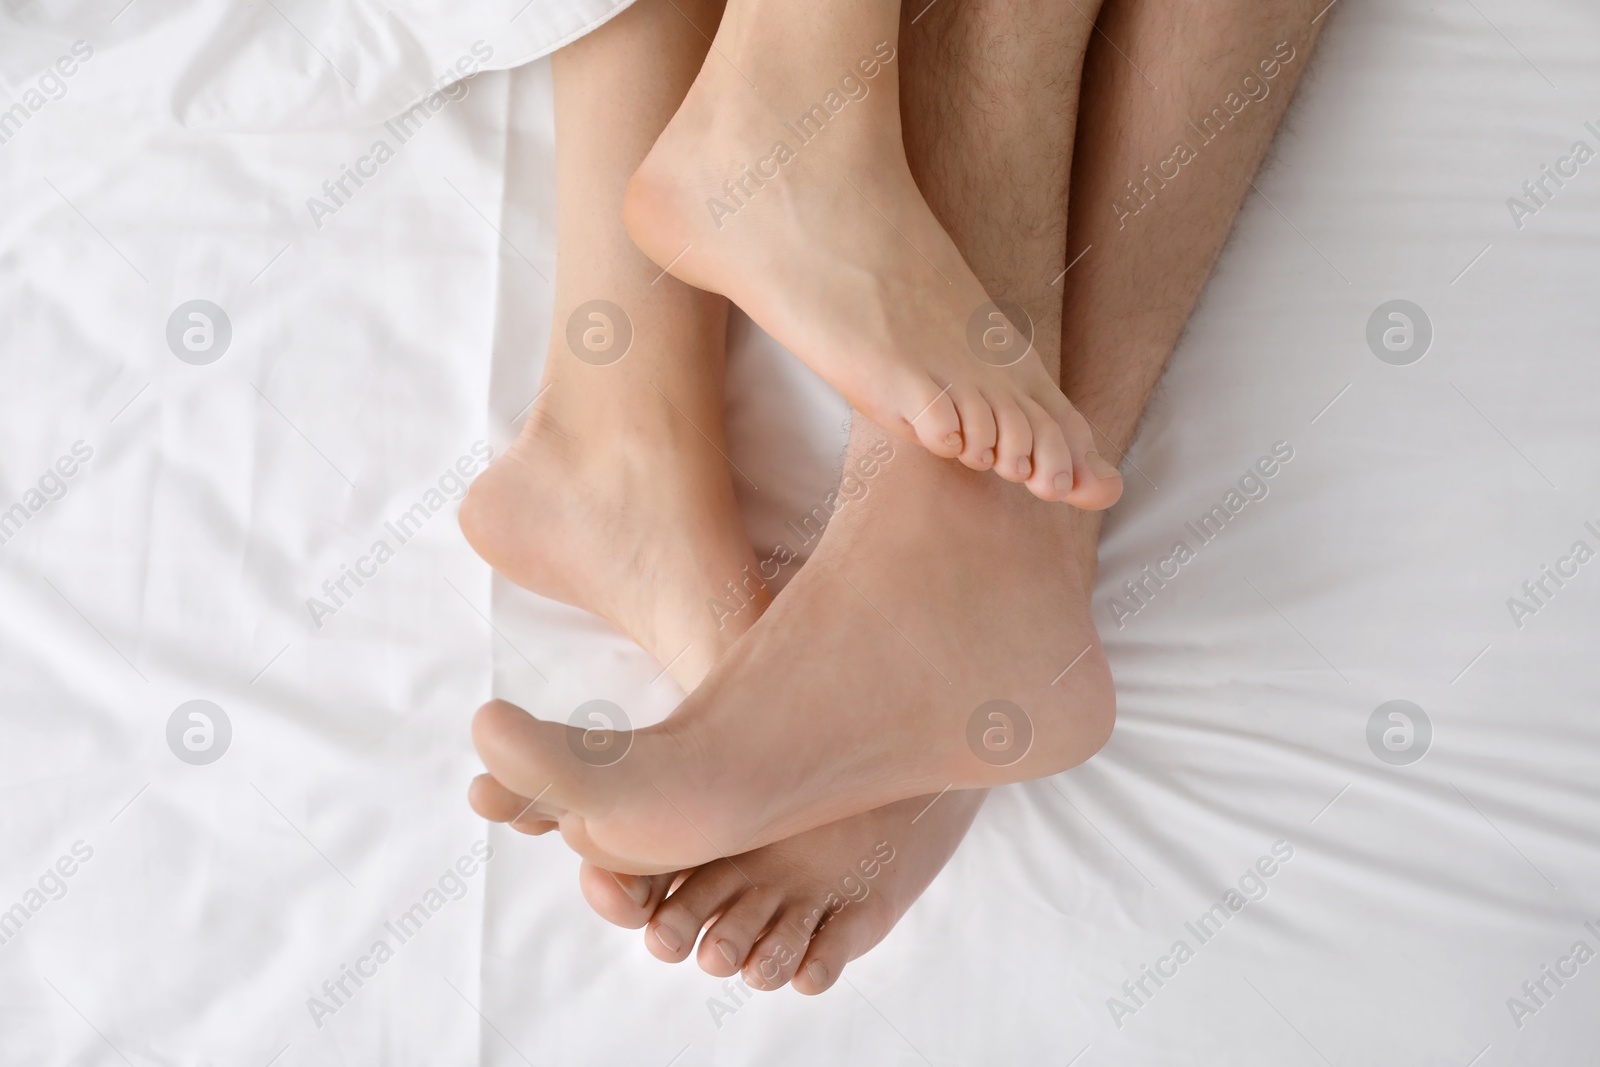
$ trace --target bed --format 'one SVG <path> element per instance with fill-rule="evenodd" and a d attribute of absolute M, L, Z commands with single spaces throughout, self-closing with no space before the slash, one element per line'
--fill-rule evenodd
<path fill-rule="evenodd" d="M 1127 460 L 1128 492 L 1105 528 L 1095 609 L 1120 692 L 1117 733 L 1097 758 L 1063 776 L 994 791 L 950 865 L 891 936 L 825 996 L 749 995 L 692 967 L 662 965 L 584 906 L 566 847 L 486 825 L 466 808 L 470 712 L 493 694 L 555 719 L 598 695 L 650 722 L 680 696 L 649 659 L 600 622 L 497 581 L 463 543 L 452 516 L 464 484 L 511 439 L 537 388 L 555 265 L 549 51 L 612 14 L 610 2 L 467 4 L 451 17 L 371 4 L 31 4 L 0 15 L 0 137 L 0 715 L 0 1062 L 22 1065 L 630 1064 L 1498 1065 L 1591 1063 L 1600 1045 L 1600 668 L 1600 438 L 1595 255 L 1600 246 L 1600 162 L 1577 161 L 1576 141 L 1600 150 L 1600 13 L 1580 4 L 1343 0 Z M 850 413 L 840 399 L 745 319 L 735 317 L 730 372 L 732 457 L 758 486 L 740 499 L 758 549 L 832 486 Z"/>

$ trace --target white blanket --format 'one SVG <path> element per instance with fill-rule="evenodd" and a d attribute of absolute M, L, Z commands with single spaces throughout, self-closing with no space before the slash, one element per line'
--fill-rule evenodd
<path fill-rule="evenodd" d="M 1079 1064 L 1569 1064 L 1600 1048 L 1600 811 L 1595 622 L 1600 613 L 1600 439 L 1592 289 L 1600 220 L 1600 162 L 1577 163 L 1575 141 L 1600 151 L 1600 18 L 1577 4 L 1339 3 L 1304 88 L 1131 451 L 1128 494 L 1107 526 L 1095 607 L 1121 694 L 1118 732 L 1103 753 L 1071 774 L 994 792 L 954 861 L 892 935 L 825 997 L 732 994 L 689 964 L 668 968 L 585 909 L 563 844 L 488 828 L 465 807 L 471 710 L 495 693 L 551 718 L 604 696 L 648 722 L 678 699 L 654 663 L 601 623 L 493 580 L 454 528 L 459 487 L 514 435 L 548 337 L 554 213 L 548 63 L 495 73 L 605 17 L 607 2 L 530 9 L 523 44 L 456 21 L 361 5 L 31 4 L 7 15 L 0 71 L 27 118 L 0 133 L 0 716 L 0 1061 L 9 1064 Z M 768 542 L 831 487 L 848 412 L 838 398 L 740 318 L 730 370 L 733 458 L 761 488 L 743 499 L 755 539 Z M 398 132 L 387 124 L 480 39 L 494 54 Z M 1420 361 L 1420 319 L 1369 318 L 1393 299 L 1421 306 L 1433 334 Z M 64 14 L 108 30 L 20 31 Z M 334 26 L 388 26 L 381 49 Z"/>

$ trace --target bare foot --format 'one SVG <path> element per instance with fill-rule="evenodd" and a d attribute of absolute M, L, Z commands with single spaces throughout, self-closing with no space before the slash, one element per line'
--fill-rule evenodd
<path fill-rule="evenodd" d="M 755 848 L 886 804 L 951 788 L 972 789 L 1047 776 L 1081 763 L 1108 739 L 1114 719 L 1113 687 L 1078 572 L 1073 513 L 1036 503 L 1017 490 L 912 452 L 891 457 L 862 505 L 841 511 L 788 589 L 667 721 L 632 733 L 626 757 L 602 768 L 577 758 L 563 724 L 539 721 L 501 700 L 481 707 L 473 722 L 474 741 L 490 773 L 513 793 L 539 799 L 529 816 L 556 821 L 573 849 L 605 869 L 635 874 L 679 870 Z"/>
<path fill-rule="evenodd" d="M 739 974 L 751 989 L 774 990 L 791 981 L 801 994 L 817 994 L 834 985 L 847 965 L 883 940 L 949 860 L 985 799 L 980 790 L 914 798 L 842 820 L 739 856 L 713 861 L 683 875 L 618 875 L 585 862 L 579 876 L 585 899 L 604 919 L 626 928 L 648 927 L 645 937 L 649 952 L 665 962 L 680 962 L 694 952 L 701 969 L 716 977 Z M 553 824 L 517 817 L 529 803 L 484 775 L 472 788 L 473 807 L 482 815 L 536 835 Z"/>
<path fill-rule="evenodd" d="M 733 640 L 748 629 L 769 599 L 738 513 L 725 460 L 667 400 L 654 392 L 631 398 L 626 407 L 596 402 L 578 383 L 562 381 L 538 401 L 517 440 L 472 485 L 460 509 L 460 524 L 469 543 L 490 565 L 519 586 L 601 616 L 655 657 L 686 690 L 694 687 Z"/>
<path fill-rule="evenodd" d="M 1092 509 L 1109 507 L 1123 488 L 1116 468 L 1097 454 L 1088 426 L 1059 389 L 1023 330 L 1000 313 L 916 188 L 902 146 L 893 47 L 885 41 L 874 54 L 831 59 L 863 96 L 841 96 L 835 72 L 818 82 L 815 69 L 793 62 L 793 42 L 766 33 L 729 31 L 726 19 L 714 49 L 678 111 L 630 182 L 623 210 L 629 232 L 646 255 L 688 284 L 727 296 L 873 421 L 930 452 L 1026 485 L 1036 496 Z M 768 89 L 753 89 L 740 71 L 754 71 Z M 773 96 L 788 76 L 800 82 Z"/>

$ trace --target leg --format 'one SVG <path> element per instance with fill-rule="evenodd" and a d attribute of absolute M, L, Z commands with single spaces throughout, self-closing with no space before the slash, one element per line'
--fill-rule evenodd
<path fill-rule="evenodd" d="M 815 555 L 787 592 L 665 724 L 634 732 L 629 757 L 608 768 L 591 768 L 572 757 L 561 724 L 536 722 L 505 703 L 487 705 L 474 723 L 479 749 L 493 775 L 518 795 L 543 797 L 535 812 L 558 818 L 570 844 L 601 867 L 635 873 L 669 870 L 745 851 L 869 809 L 948 788 L 976 788 L 1058 772 L 1088 757 L 1109 734 L 1114 709 L 1110 680 L 1076 569 L 1042 562 L 1072 556 L 1070 510 L 1041 504 L 1016 488 L 901 447 L 861 419 L 854 435 L 850 468 L 871 492 L 836 515 Z M 970 237 L 969 259 L 1001 292 L 1016 293 L 1039 308 L 1042 347 L 1058 348 L 1049 288 L 1062 267 L 1073 94 L 1091 23 L 1080 15 L 1067 22 L 1042 3 L 936 6 L 919 60 L 978 78 L 979 88 L 949 95 L 923 129 L 942 135 L 916 135 L 918 177 L 930 187 L 949 186 L 936 200 Z M 1009 49 L 1029 49 L 1058 68 L 1013 85 Z M 996 33 L 1021 19 L 1036 23 L 1042 35 Z M 1014 706 L 1009 723 L 991 718 L 997 699 Z M 1017 747 L 1002 758 L 988 746 L 1005 741 L 1008 726 Z"/>
<path fill-rule="evenodd" d="M 1100 275 L 1069 275 L 1066 302 L 1069 310 L 1065 380 L 1096 383 L 1083 408 L 1119 456 L 1133 430 L 1145 400 L 1171 350 L 1299 72 L 1278 84 L 1280 99 L 1272 109 L 1263 109 L 1238 150 L 1216 163 L 1185 208 L 1186 218 L 1168 219 L 1115 245 L 1123 275 L 1152 273 L 1178 292 L 1101 282 Z M 881 839 L 901 842 L 908 869 L 889 866 L 874 907 L 844 906 L 811 942 L 793 984 L 802 992 L 817 993 L 835 981 L 843 965 L 875 945 L 943 863 L 975 811 L 978 793 L 950 794 L 918 820 L 930 840 L 914 837 L 910 803 L 895 824 L 884 825 L 896 809 L 881 809 L 740 857 L 735 863 L 763 889 L 782 891 L 773 913 L 787 915 L 798 904 L 807 916 L 836 896 L 834 877 Z M 1216 96 L 1203 81 L 1216 67 L 1216 56 L 1207 52 L 1168 56 L 1159 76 L 1163 85 L 1190 86 L 1133 122 L 1126 117 L 1131 105 L 1144 100 L 1112 67 L 1121 61 L 1103 39 L 1096 44 L 1084 81 L 1086 95 L 1073 188 L 1076 202 L 1071 254 L 1115 227 L 1095 226 L 1086 208 L 1092 192 L 1117 185 L 1108 175 L 1135 172 L 1132 162 L 1169 148 L 1164 129 L 1181 124 L 1190 104 Z M 654 925 L 687 929 L 689 942 L 710 917 L 747 884 L 730 864 L 720 861 L 700 869 L 674 898 L 677 906 L 657 909 L 673 878 L 626 879 L 626 886 L 586 864 L 585 893 L 602 915 L 622 925 L 639 926 L 656 914 Z M 1154 6 L 1113 1 L 1103 20 L 1117 42 L 1147 70 L 1174 36 L 1168 16 Z M 1289 3 L 1249 10 L 1219 2 L 1206 9 L 1205 18 L 1249 11 L 1247 40 L 1275 44 L 1286 37 L 1300 50 L 1302 64 L 1313 42 L 1308 13 Z M 1093 528 L 1081 522 L 1077 552 L 1091 585 L 1095 566 Z M 761 942 L 770 955 L 750 957 L 745 979 L 758 988 L 765 984 L 761 960 L 774 957 L 770 933 Z M 1121 322 L 1135 316 L 1146 325 L 1136 346 L 1120 346 Z M 672 948 L 652 942 L 652 951 L 668 959 L 687 955 L 682 930 L 671 929 Z M 719 920 L 701 954 L 702 965 L 713 974 L 732 973 L 708 949 L 722 925 Z M 524 809 L 527 802 L 506 795 L 500 814 L 478 807 L 485 817 L 507 819 Z M 1164 235 L 1184 222 L 1196 226 L 1174 256 Z M 966 70 L 942 83 L 945 93 L 966 98 Z M 1203 33 L 1195 38 L 1213 48 L 1227 44 L 1221 34 Z M 961 219 L 946 213 L 947 225 L 961 240 Z M 793 929 L 791 918 L 777 920 L 777 929 Z M 852 833 L 842 842 L 832 834 L 847 827 Z M 777 860 L 777 872 L 764 870 L 766 859 Z M 984 277 L 1000 293 L 1000 279 Z M 936 183 L 927 183 L 937 204 Z M 962 244 L 974 259 L 973 243 Z"/>
<path fill-rule="evenodd" d="M 1063 21 L 1042 6 L 983 1 L 937 9 L 908 27 L 903 40 L 911 163 L 935 210 L 996 297 L 1020 304 L 1035 324 L 1035 341 L 1054 375 L 1060 319 L 1059 291 L 1051 286 L 1063 263 L 1072 109 L 1090 24 L 1083 17 Z M 740 971 L 753 988 L 776 988 L 792 977 L 799 991 L 816 994 L 832 985 L 846 964 L 878 944 L 942 868 L 982 804 L 984 790 L 956 791 L 892 804 L 689 872 L 664 905 L 674 875 L 631 878 L 585 863 L 581 879 L 586 897 L 603 917 L 630 928 L 650 923 L 646 944 L 663 961 L 686 959 L 702 927 L 715 918 L 697 953 L 702 969 L 722 977 Z M 525 813 L 529 803 L 486 776 L 474 786 L 474 808 L 487 817 L 537 831 L 551 824 Z M 857 427 L 856 451 L 867 454 L 878 435 L 866 424 Z M 1039 139 L 1038 130 L 1059 130 L 1059 137 Z"/>
<path fill-rule="evenodd" d="M 1213 1 L 1202 9 L 1109 0 L 1100 25 L 1159 85 L 1179 87 L 1162 102 L 1145 93 L 1142 80 L 1101 37 L 1091 46 L 1078 129 L 1068 260 L 1087 244 L 1108 251 L 1092 271 L 1067 275 L 1063 384 L 1093 424 L 1108 455 L 1121 455 L 1218 253 L 1315 42 L 1317 3 Z M 877 944 L 944 863 L 982 799 L 977 792 L 948 795 L 930 810 L 920 801 L 871 812 L 737 859 L 737 864 L 763 888 L 782 890 L 756 907 L 770 909 L 774 926 L 745 961 L 744 979 L 755 988 L 770 988 L 791 972 L 798 991 L 815 994 L 833 983 L 844 965 Z M 1027 56 L 960 72 L 916 61 L 912 41 L 936 41 L 941 22 L 905 42 L 909 143 L 916 129 L 945 131 L 944 176 L 931 179 L 923 166 L 917 174 L 935 208 L 992 293 L 1019 302 L 1041 323 L 1054 302 L 1047 284 L 1022 269 L 984 268 L 974 204 L 951 203 L 944 198 L 991 164 L 1020 154 L 1017 145 L 977 144 L 966 123 L 957 131 L 930 106 L 950 92 L 964 99 L 985 86 L 984 69 L 1054 81 L 1054 61 Z M 1183 196 L 1166 203 L 1145 229 L 1118 239 L 1110 192 L 1147 160 L 1172 150 L 1163 133 L 1182 124 L 1191 105 L 1223 98 L 1232 86 L 1227 56 L 1255 63 L 1287 39 L 1295 53 L 1246 123 L 1229 130 L 1239 138 L 1224 145 Z M 761 898 L 730 865 L 718 862 L 696 872 L 704 887 L 685 881 L 682 907 L 658 909 L 657 920 L 696 930 L 720 897 Z M 841 901 L 838 873 L 882 841 L 901 846 L 876 883 L 857 877 L 862 906 Z M 1080 559 L 1087 586 L 1093 586 L 1098 512 L 1078 512 Z M 808 919 L 825 909 L 830 916 L 794 968 L 779 965 Z M 656 905 L 631 910 L 628 900 L 591 880 L 590 898 L 639 923 Z M 1037 236 L 1046 248 L 1057 248 L 1014 215 L 991 223 L 1020 249 Z M 1049 56 L 1049 35 L 1036 28 L 1022 31 L 1014 45 L 1036 44 Z M 714 974 L 733 973 L 724 969 L 702 944 L 701 965 Z M 761 861 L 776 851 L 788 864 L 771 873 Z M 935 166 L 937 152 L 913 149 L 912 160 Z M 741 947 L 741 916 L 735 916 L 729 940 Z M 1020 130 L 1044 126 L 1046 116 L 1034 112 Z M 708 941 L 717 939 L 725 924 L 720 918 L 709 927 Z M 991 188 L 980 204 L 1004 204 Z M 1044 229 L 1056 216 L 1030 215 Z M 1167 51 L 1172 40 L 1186 42 L 1181 54 Z M 840 835 L 811 844 L 807 839 L 825 833 Z M 968 15 L 992 5 L 958 7 Z M 1011 112 L 1020 119 L 1031 114 L 1021 105 Z M 1044 189 L 1047 176 L 1029 173 Z"/>
<path fill-rule="evenodd" d="M 1084 72 L 1084 105 L 1078 133 L 1078 161 L 1073 173 L 1068 256 L 1092 248 L 1065 281 L 1062 384 L 1092 424 L 1100 451 L 1121 459 L 1169 354 L 1173 351 L 1307 64 L 1323 23 L 1311 21 L 1326 9 L 1326 0 L 1208 0 L 1195 5 L 1106 0 Z M 1244 86 L 1251 99 L 1220 133 L 1204 145 L 1184 126 Z M 1198 158 L 1182 166 L 1174 180 L 1148 179 L 1145 173 L 1173 155 L 1176 140 L 1194 144 Z M 1081 560 L 1092 580 L 1100 515 L 1079 512 Z M 1130 198 L 1127 183 L 1139 181 L 1140 199 Z"/>
<path fill-rule="evenodd" d="M 557 127 L 558 259 L 553 332 L 539 396 L 517 441 L 473 486 L 460 512 L 468 542 L 495 568 L 522 586 L 605 617 L 672 670 L 679 683 L 692 687 L 759 612 L 713 612 L 707 601 L 729 599 L 725 583 L 733 582 L 759 610 L 767 598 L 739 518 L 725 459 L 722 372 L 726 301 L 665 276 L 639 252 L 620 224 L 625 184 L 667 121 L 704 57 L 706 40 L 668 0 L 643 0 L 608 24 L 557 53 L 553 60 Z M 710 27 L 717 20 L 717 0 L 675 0 L 678 8 Z M 598 298 L 622 309 L 592 317 L 579 307 Z"/>
<path fill-rule="evenodd" d="M 916 187 L 902 142 L 898 85 L 899 0 L 731 0 L 709 58 L 680 109 L 630 185 L 625 211 L 630 233 L 655 261 L 689 283 L 728 296 L 871 419 L 903 439 L 1027 486 L 1042 498 L 1103 509 L 1121 492 L 1118 473 L 1092 453 L 1088 427 L 1064 397 L 1035 348 L 1009 324 Z"/>

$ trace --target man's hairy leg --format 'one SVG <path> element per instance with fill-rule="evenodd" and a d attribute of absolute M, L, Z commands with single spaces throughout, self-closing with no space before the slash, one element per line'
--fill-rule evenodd
<path fill-rule="evenodd" d="M 1100 452 L 1117 461 L 1123 456 L 1163 368 L 1181 335 L 1307 64 L 1324 19 L 1326 0 L 1207 0 L 1190 4 L 1136 0 L 1106 0 L 1086 60 L 1071 189 L 1067 256 L 1089 250 L 1064 279 L 1061 387 L 1091 423 Z M 1093 581 L 1100 514 L 1078 512 L 1080 562 Z M 1195 158 L 1177 163 L 1175 146 L 1186 142 Z"/>
<path fill-rule="evenodd" d="M 801 846 L 821 862 L 799 867 L 809 877 L 763 878 L 752 888 L 730 863 L 717 862 L 692 873 L 678 910 L 662 912 L 676 948 L 651 947 L 665 958 L 684 958 L 702 922 L 735 899 L 756 898 L 755 889 L 780 890 L 772 907 L 778 918 L 747 958 L 744 972 L 753 985 L 772 987 L 791 974 L 803 992 L 817 992 L 835 982 L 842 965 L 877 944 L 939 868 L 962 835 L 981 795 L 950 793 L 928 809 L 918 799 L 855 817 L 737 858 L 748 873 L 754 859 L 769 854 L 781 866 L 783 850 Z M 1211 159 L 1216 171 L 1197 183 L 1189 209 L 1204 213 L 1204 219 L 1167 220 L 1167 227 L 1193 223 L 1174 260 L 1172 247 L 1146 235 L 1117 250 L 1121 269 L 1161 279 L 1167 295 L 1150 300 L 1152 289 L 1083 285 L 1084 276 L 1067 275 L 1068 318 L 1064 382 L 1093 383 L 1094 416 L 1109 454 L 1120 455 L 1208 272 L 1299 71 L 1274 76 L 1274 106 L 1256 110 L 1262 128 L 1240 126 L 1237 151 Z M 1040 304 L 1038 281 L 1010 261 L 1031 258 L 1018 252 L 1062 222 L 1047 209 L 1019 220 L 1016 205 L 1024 202 L 1011 187 L 996 193 L 981 177 L 997 168 L 994 139 L 985 137 L 971 157 L 918 151 L 913 157 L 930 202 L 996 294 L 1027 306 L 1048 341 L 1056 321 L 1048 300 Z M 1087 190 L 1104 190 L 1122 182 L 1109 175 L 1137 171 L 1145 151 L 1170 151 L 1167 136 L 1142 125 L 1126 143 L 1114 136 L 1134 111 L 1175 117 L 1177 126 L 1211 87 L 1203 77 L 1214 56 L 1170 56 L 1170 66 L 1194 81 L 1187 95 L 1142 110 L 1128 99 L 1107 99 L 1107 69 L 1092 63 L 1085 77 L 1086 122 L 1094 115 L 1096 128 L 1079 137 L 1080 160 L 1071 189 L 1078 198 L 1068 259 L 1108 230 L 1086 216 Z M 946 65 L 940 76 L 927 79 L 907 97 L 977 119 L 980 129 L 994 130 L 996 111 L 1015 114 L 1019 101 L 988 98 L 975 107 L 960 107 L 978 88 L 967 83 L 973 72 Z M 1153 5 L 1126 5 L 1106 26 L 1125 49 L 1132 45 L 1150 67 L 1159 58 L 1145 55 L 1172 40 L 1174 21 Z M 672 878 L 651 877 L 648 907 L 634 910 L 611 879 L 591 879 L 590 900 L 613 920 L 635 926 L 647 920 Z M 720 919 L 702 946 L 701 965 L 714 973 L 733 973 L 741 947 L 723 943 Z M 855 863 L 889 891 L 857 900 L 840 898 L 830 873 L 845 873 Z M 1019 240 L 990 244 L 986 262 L 980 214 L 1010 211 Z M 1254 27 L 1270 46 L 1293 31 L 1298 20 L 1289 12 Z M 1083 523 L 1074 549 L 1092 579 L 1096 524 Z M 1136 345 L 1121 348 L 1118 316 L 1139 318 L 1146 326 Z M 982 195 L 981 210 L 966 213 L 951 206 L 963 181 Z M 1037 188 L 1055 191 L 1065 206 L 1065 156 L 1054 183 L 1043 175 Z M 936 123 L 908 117 L 908 140 L 938 128 Z M 908 825 L 899 834 L 876 837 L 877 822 L 889 818 Z M 948 51 L 949 40 L 922 40 L 923 55 Z M 734 933 L 750 919 L 746 907 L 724 933 Z M 1072 317 L 1075 309 L 1108 317 L 1097 323 Z M 870 426 L 859 426 L 857 445 L 875 437 Z M 1293 39 L 1302 62 L 1311 42 Z M 1124 94 L 1147 90 L 1141 79 L 1138 87 L 1119 86 Z M 821 932 L 805 940 L 823 915 Z M 917 74 L 927 74 L 931 67 L 918 63 Z M 894 857 L 883 864 L 881 846 Z M 1116 56 L 1102 41 L 1097 50 Z M 1094 161 L 1110 161 L 1102 171 Z"/>

